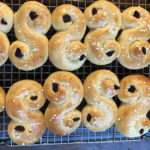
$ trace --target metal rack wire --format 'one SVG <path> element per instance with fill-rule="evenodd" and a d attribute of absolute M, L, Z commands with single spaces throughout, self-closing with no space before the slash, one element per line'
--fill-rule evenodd
<path fill-rule="evenodd" d="M 82 125 L 74 132 L 69 135 L 63 136 L 56 135 L 51 132 L 47 129 L 44 134 L 37 143 L 33 145 L 52 144 L 57 144 L 82 143 L 100 142 L 123 141 L 132 141 L 141 139 L 143 136 L 139 138 L 127 138 L 120 134 L 114 126 L 107 130 L 103 132 L 92 132 L 87 129 Z M 32 79 L 37 81 L 43 85 L 45 79 L 53 72 L 58 70 L 53 66 L 49 60 L 41 67 L 35 70 L 26 72 L 19 70 L 12 65 L 9 59 L 0 69 L 0 84 L 5 90 L 7 92 L 10 86 L 17 81 L 24 79 Z M 146 68 L 135 71 L 136 70 L 129 70 L 123 67 L 119 64 L 117 60 L 108 65 L 102 66 L 98 66 L 94 65 L 87 61 L 85 63 L 81 68 L 73 72 L 75 74 L 83 81 L 89 73 L 98 69 L 108 69 L 114 72 L 120 79 L 127 75 L 132 74 L 142 74 L 150 78 L 150 67 L 146 67 Z M 66 3 L 72 4 L 84 11 L 84 9 L 95 1 L 91 0 L 37 0 L 46 5 L 50 10 L 52 12 L 56 6 Z M 15 145 L 10 139 L 7 132 L 7 126 L 10 120 L 5 111 L 0 114 L 0 143 L 10 145 L 12 146 Z M 140 6 L 150 11 L 150 4 L 149 0 L 109 0 L 118 6 L 121 10 L 121 11 L 131 6 Z M 21 4 L 22 4 L 27 0 L 3 0 L 1 1 L 7 4 L 15 11 L 19 8 Z M 10 42 L 12 42 L 16 40 L 13 28 L 8 35 Z M 50 39 L 55 32 L 53 28 L 51 28 L 46 36 Z M 78 108 L 81 110 L 85 104 L 84 100 Z M 41 110 L 44 111 L 47 105 L 47 102 Z M 146 136 L 150 136 L 150 132 L 145 135 Z M 113 98 L 116 100 L 118 98 Z"/>

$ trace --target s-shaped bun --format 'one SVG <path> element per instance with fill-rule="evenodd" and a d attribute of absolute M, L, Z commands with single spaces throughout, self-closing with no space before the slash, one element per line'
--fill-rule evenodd
<path fill-rule="evenodd" d="M 50 102 L 51 102 L 47 108 L 45 114 L 45 119 L 48 129 L 56 134 L 60 134 L 62 135 L 69 134 L 74 131 L 78 128 L 82 120 L 81 112 L 75 108 L 81 103 L 81 102 L 83 98 L 83 87 L 81 82 L 78 77 L 77 77 L 72 73 L 63 71 L 59 71 L 59 72 L 52 73 L 46 80 L 44 84 L 44 91 L 47 98 Z"/>
<path fill-rule="evenodd" d="M 116 126 L 119 131 L 124 135 L 128 137 L 138 137 L 144 134 L 149 131 L 150 125 L 150 79 L 142 75 L 130 75 L 123 78 L 120 83 L 120 89 L 118 94 L 118 98 L 123 102 L 119 108 L 118 111 L 118 117 L 116 122 Z"/>
<path fill-rule="evenodd" d="M 113 72 L 106 70 L 97 70 L 97 71 L 90 73 L 85 80 L 83 85 L 84 87 L 84 97 L 87 103 L 87 105 L 83 108 L 82 112 L 83 124 L 89 129 L 93 131 L 103 131 L 107 129 L 112 126 L 115 122 L 117 117 L 117 107 L 115 103 L 112 98 L 114 96 L 118 93 L 119 87 L 119 81 L 117 77 Z"/>

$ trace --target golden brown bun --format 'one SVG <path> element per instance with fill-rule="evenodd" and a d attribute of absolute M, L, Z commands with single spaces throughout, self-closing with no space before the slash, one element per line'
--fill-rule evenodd
<path fill-rule="evenodd" d="M 18 10 L 15 14 L 14 17 L 14 24 L 15 34 L 18 40 L 11 44 L 11 46 L 9 50 L 9 56 L 12 63 L 18 68 L 26 71 L 35 69 L 43 65 L 46 61 L 48 57 L 48 40 L 44 34 L 46 34 L 49 29 L 51 25 L 51 15 L 47 7 L 40 3 L 35 1 L 28 1 L 30 2 L 25 2 Z"/>
<path fill-rule="evenodd" d="M 116 126 L 119 131 L 124 135 L 128 137 L 136 137 L 140 136 L 144 134 L 149 131 L 150 125 L 150 100 L 150 79 L 144 76 L 140 75 L 129 75 L 122 79 L 120 83 L 120 89 L 118 94 L 118 98 L 123 102 L 118 111 L 118 117 L 116 122 Z"/>
<path fill-rule="evenodd" d="M 87 48 L 88 54 L 87 52 L 87 56 L 88 60 L 97 65 L 103 65 L 111 63 L 114 60 L 120 55 L 120 46 L 118 42 L 115 39 L 119 30 L 121 26 L 121 13 L 119 9 L 112 3 L 104 0 L 100 0 L 98 1 L 97 1 L 85 9 L 85 10 L 84 14 L 86 19 L 87 25 L 91 30 L 87 35 L 84 42 Z"/>
<path fill-rule="evenodd" d="M 4 110 L 5 106 L 6 95 L 4 90 L 0 87 L 0 112 L 2 112 Z"/>
<path fill-rule="evenodd" d="M 123 31 L 118 39 L 119 44 L 120 42 L 121 48 L 121 54 L 118 60 L 119 60 L 120 64 L 129 69 L 140 69 L 146 67 L 150 62 L 150 46 L 149 42 L 146 41 L 150 39 L 150 15 L 148 11 L 143 8 L 139 7 L 131 7 L 122 12 L 122 27 Z"/>
<path fill-rule="evenodd" d="M 6 109 L 8 116 L 12 119 L 8 125 L 8 133 L 10 137 L 16 144 L 23 145 L 27 145 L 35 143 L 41 137 L 44 132 L 46 127 L 43 114 L 42 113 L 39 109 L 43 106 L 45 102 L 45 98 L 43 90 L 43 87 L 37 82 L 30 80 L 24 80 L 17 82 L 11 86 L 7 94 L 6 99 Z"/>
<path fill-rule="evenodd" d="M 83 87 L 81 82 L 78 77 L 77 77 L 73 74 L 69 72 L 61 71 L 53 73 L 46 79 L 46 80 L 44 84 L 44 91 L 47 98 L 50 102 L 51 102 L 46 110 L 45 115 L 45 119 L 48 129 L 56 134 L 60 134 L 62 135 L 69 134 L 74 131 L 78 128 L 80 124 L 82 119 L 81 114 L 81 112 L 75 109 L 81 102 L 83 98 Z"/>
<path fill-rule="evenodd" d="M 83 85 L 84 89 L 84 97 L 88 105 L 83 108 L 82 112 L 83 124 L 89 129 L 93 131 L 103 131 L 107 129 L 112 126 L 115 122 L 117 117 L 117 107 L 115 103 L 112 98 L 114 96 L 117 94 L 119 87 L 119 81 L 117 77 L 113 72 L 106 70 L 98 70 L 89 74 L 85 80 Z"/>
<path fill-rule="evenodd" d="M 9 7 L 5 4 L 0 2 L 0 66 L 2 66 L 6 61 L 8 57 L 8 52 L 10 44 L 10 43 L 7 37 L 6 33 L 8 33 L 12 27 L 13 25 L 13 12 L 10 7 Z"/>
<path fill-rule="evenodd" d="M 84 44 L 80 42 L 85 32 L 86 27 L 86 23 L 84 15 L 78 8 L 72 5 L 66 4 L 58 6 L 53 12 L 52 15 L 52 24 L 55 29 L 61 32 L 57 32 L 50 40 L 49 45 L 49 57 L 54 66 L 60 69 L 65 70 L 75 70 L 81 67 L 85 61 L 86 59 L 85 60 L 87 53 L 86 48 Z"/>

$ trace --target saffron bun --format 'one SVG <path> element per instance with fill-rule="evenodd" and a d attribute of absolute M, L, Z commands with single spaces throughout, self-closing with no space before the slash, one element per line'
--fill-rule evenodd
<path fill-rule="evenodd" d="M 0 42 L 1 40 L 0 45 L 0 66 L 1 66 L 7 61 L 8 57 L 8 53 L 10 45 L 9 39 L 8 38 L 6 34 L 10 31 L 13 25 L 13 16 L 14 16 L 13 12 L 11 8 L 5 4 L 1 2 L 0 3 Z"/>
<path fill-rule="evenodd" d="M 112 3 L 108 1 L 102 0 L 100 0 L 95 2 L 85 9 L 84 15 L 85 15 L 87 26 L 89 27 L 90 31 L 86 36 L 84 42 L 85 45 L 87 49 L 87 59 L 94 64 L 99 65 L 105 65 L 110 63 L 114 60 L 120 56 L 121 50 L 120 45 L 115 39 L 120 29 L 121 25 L 122 22 L 120 9 Z"/>
<path fill-rule="evenodd" d="M 92 131 L 103 131 L 107 129 L 112 126 L 115 122 L 117 118 L 117 107 L 115 103 L 112 98 L 113 96 L 117 95 L 119 88 L 119 81 L 116 75 L 112 72 L 108 70 L 98 70 L 89 74 L 86 78 L 83 85 L 84 89 L 84 97 L 87 103 L 87 105 L 83 108 L 82 113 L 83 123 L 85 127 Z"/>
<path fill-rule="evenodd" d="M 14 16 L 14 26 L 15 34 L 18 40 L 12 43 L 9 50 L 9 57 L 13 65 L 19 69 L 26 71 L 33 70 L 43 65 L 46 61 L 48 57 L 48 40 L 46 36 L 45 35 L 48 31 L 51 25 L 51 16 L 50 12 L 47 7 L 40 3 L 35 1 L 28 1 L 23 4 L 17 11 Z"/>
<path fill-rule="evenodd" d="M 122 135 L 129 137 L 138 137 L 144 134 L 149 131 L 150 125 L 150 93 L 150 79 L 142 75 L 130 75 L 123 78 L 120 83 L 120 89 L 118 95 L 118 97 L 122 103 L 120 107 L 118 109 L 118 116 L 115 124 L 117 129 L 119 130 Z"/>
<path fill-rule="evenodd" d="M 45 119 L 46 125 L 50 131 L 54 132 L 56 134 L 62 135 L 69 134 L 77 129 L 81 123 L 82 119 L 82 116 L 80 111 L 75 108 L 81 103 L 81 102 L 83 98 L 83 87 L 81 82 L 77 76 L 76 76 L 72 73 L 64 71 L 57 71 L 59 72 L 52 73 L 46 80 L 44 84 L 44 90 L 46 97 L 50 102 L 50 103 L 45 112 Z"/>
<path fill-rule="evenodd" d="M 150 63 L 150 45 L 148 41 L 150 38 L 150 14 L 148 11 L 141 7 L 130 7 L 128 8 L 122 12 L 122 27 L 121 27 L 123 31 L 122 32 L 118 39 L 119 44 L 120 42 L 121 50 L 121 54 L 119 58 L 118 59 L 120 63 L 120 64 L 129 69 L 134 70 L 143 68 L 149 65 Z"/>
<path fill-rule="evenodd" d="M 38 82 L 31 80 L 22 80 L 13 84 L 10 88 L 7 94 L 6 99 L 6 111 L 11 120 L 8 125 L 8 133 L 10 137 L 13 141 L 14 142 L 19 145 L 29 145 L 34 143 L 39 140 L 39 139 L 43 134 L 46 128 L 44 117 L 43 113 L 39 110 L 44 104 L 46 99 L 43 91 L 43 87 Z"/>
<path fill-rule="evenodd" d="M 68 4 L 64 4 L 57 7 L 56 7 L 52 14 L 52 24 L 55 29 L 59 32 L 56 32 L 52 37 L 49 42 L 49 56 L 50 60 L 54 66 L 62 70 L 65 70 L 70 71 L 75 70 L 81 67 L 85 61 L 86 59 L 87 52 L 86 48 L 84 44 L 80 42 L 83 37 L 85 33 L 86 27 L 86 23 L 84 15 L 80 9 L 72 5 Z"/>

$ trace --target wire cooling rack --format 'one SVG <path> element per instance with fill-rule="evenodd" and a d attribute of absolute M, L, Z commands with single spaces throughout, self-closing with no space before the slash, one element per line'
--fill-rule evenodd
<path fill-rule="evenodd" d="M 103 132 L 92 132 L 87 129 L 81 124 L 79 128 L 74 132 L 69 135 L 63 136 L 56 135 L 51 132 L 47 129 L 44 134 L 39 141 L 33 145 L 51 144 L 55 144 L 84 143 L 105 142 L 120 141 L 130 141 L 139 140 L 144 137 L 134 138 L 129 138 L 125 137 L 119 133 L 115 127 L 113 126 L 109 129 Z M 53 66 L 49 60 L 41 67 L 35 70 L 26 72 L 19 70 L 12 65 L 9 59 L 0 69 L 0 84 L 5 90 L 7 92 L 9 87 L 14 83 L 20 80 L 25 79 L 32 79 L 37 81 L 42 84 L 43 84 L 46 78 L 52 73 L 59 70 Z M 150 78 L 150 68 L 148 67 L 136 71 L 134 70 L 129 70 L 123 67 L 119 64 L 117 60 L 114 60 L 111 64 L 103 66 L 97 66 L 92 64 L 87 60 L 84 65 L 79 69 L 73 72 L 75 74 L 83 81 L 88 74 L 98 69 L 107 69 L 113 71 L 121 80 L 125 76 L 131 74 L 142 74 Z M 83 11 L 88 6 L 94 2 L 93 0 L 39 0 L 39 2 L 43 3 L 49 8 L 51 12 L 59 5 L 67 3 L 75 5 Z M 0 115 L 0 143 L 9 145 L 13 146 L 15 145 L 10 139 L 7 132 L 7 127 L 10 120 L 6 113 L 5 109 Z M 122 11 L 127 8 L 131 6 L 140 6 L 150 11 L 150 1 L 148 0 L 109 0 L 118 6 Z M 0 0 L 9 5 L 13 10 L 14 12 L 27 0 Z M 13 28 L 8 35 L 10 42 L 12 42 L 16 40 Z M 46 36 L 50 39 L 55 32 L 55 31 L 51 26 L 51 28 Z M 83 101 L 81 105 L 78 107 L 80 111 L 84 106 L 86 101 Z M 48 104 L 48 101 L 42 109 L 43 113 Z M 150 136 L 150 132 L 144 135 L 145 136 Z M 117 101 L 117 99 L 115 96 L 114 100 Z"/>

